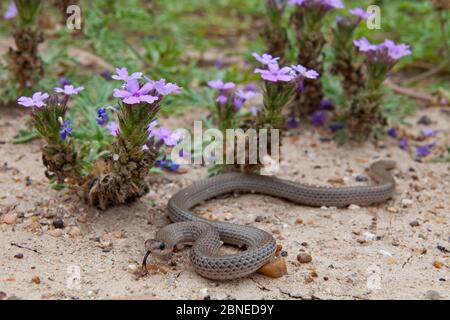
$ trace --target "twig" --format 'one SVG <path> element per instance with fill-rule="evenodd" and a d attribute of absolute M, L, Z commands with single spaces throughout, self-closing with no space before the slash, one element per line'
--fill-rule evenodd
<path fill-rule="evenodd" d="M 405 84 L 409 85 L 426 79 L 433 76 L 434 75 L 445 69 L 446 67 L 450 65 L 450 59 L 446 59 L 439 65 L 425 72 L 411 78 L 405 81 Z"/>
<path fill-rule="evenodd" d="M 399 94 L 407 96 L 413 99 L 423 101 L 433 105 L 443 105 L 438 99 L 429 94 L 425 92 L 421 92 L 416 90 L 402 87 L 396 84 L 389 80 L 386 80 L 386 85 L 392 89 L 395 92 Z"/>
<path fill-rule="evenodd" d="M 13 246 L 23 249 L 29 250 L 34 252 L 38 254 L 41 254 L 41 252 L 40 252 L 36 249 L 31 248 L 20 245 L 16 243 L 12 242 L 11 245 L 12 246 Z"/>

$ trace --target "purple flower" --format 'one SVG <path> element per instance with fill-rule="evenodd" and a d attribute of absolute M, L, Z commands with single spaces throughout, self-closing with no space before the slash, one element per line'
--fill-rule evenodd
<path fill-rule="evenodd" d="M 311 123 L 315 126 L 322 126 L 326 123 L 327 117 L 327 115 L 325 111 L 316 111 L 311 114 L 310 119 Z"/>
<path fill-rule="evenodd" d="M 395 61 L 405 56 L 412 54 L 412 51 L 410 50 L 410 46 L 405 44 L 395 44 L 395 42 L 389 39 L 386 39 L 383 43 L 379 45 L 379 48 L 383 49 L 384 48 L 388 50 L 388 54 L 391 59 Z"/>
<path fill-rule="evenodd" d="M 169 129 L 167 127 L 161 126 L 160 128 L 156 128 L 152 129 L 150 133 L 150 137 L 156 137 L 160 139 L 160 140 L 164 142 L 164 144 L 171 147 L 176 145 L 181 138 L 182 140 L 182 134 L 180 133 L 174 133 Z"/>
<path fill-rule="evenodd" d="M 253 91 L 247 91 L 237 90 L 235 94 L 238 97 L 245 101 L 252 99 L 257 94 Z"/>
<path fill-rule="evenodd" d="M 159 99 L 159 97 L 147 94 L 152 90 L 153 90 L 155 86 L 153 82 L 148 82 L 141 87 L 137 79 L 129 79 L 124 86 L 120 89 L 114 89 L 113 93 L 113 97 L 122 99 L 123 102 L 130 105 L 137 104 L 144 102 L 152 104 Z"/>
<path fill-rule="evenodd" d="M 37 92 L 33 94 L 31 98 L 29 97 L 20 97 L 18 100 L 18 104 L 19 104 L 26 107 L 34 107 L 41 108 L 47 105 L 43 102 L 50 96 L 47 93 Z"/>
<path fill-rule="evenodd" d="M 212 80 L 208 82 L 209 87 L 210 87 L 217 90 L 222 91 L 233 89 L 236 85 L 232 82 L 229 82 L 225 83 L 221 80 Z"/>
<path fill-rule="evenodd" d="M 128 70 L 124 67 L 122 68 L 116 68 L 116 75 L 113 75 L 111 79 L 120 80 L 127 82 L 130 80 L 137 80 L 141 78 L 143 73 L 139 72 L 132 73 L 130 77 Z"/>
<path fill-rule="evenodd" d="M 253 53 L 252 56 L 258 61 L 264 65 L 277 64 L 278 64 L 278 60 L 280 60 L 280 58 L 278 57 L 272 57 L 272 55 L 264 53 L 265 54 L 260 55 L 257 53 Z"/>
<path fill-rule="evenodd" d="M 219 104 L 219 105 L 224 106 L 228 101 L 228 97 L 224 95 L 223 96 L 222 94 L 218 96 L 216 100 L 216 102 L 220 103 Z"/>
<path fill-rule="evenodd" d="M 59 77 L 58 81 L 61 86 L 63 86 L 70 85 L 70 81 L 67 77 L 63 76 L 61 77 Z"/>
<path fill-rule="evenodd" d="M 406 138 L 402 138 L 399 143 L 399 147 L 403 150 L 408 150 L 409 148 L 409 143 L 407 139 Z"/>
<path fill-rule="evenodd" d="M 159 159 L 155 161 L 155 165 L 158 167 L 165 168 L 167 165 L 167 161 L 163 159 Z"/>
<path fill-rule="evenodd" d="M 421 158 L 425 157 L 431 153 L 430 148 L 427 146 L 417 146 L 415 147 L 416 151 L 416 156 L 417 158 Z"/>
<path fill-rule="evenodd" d="M 57 93 L 63 93 L 68 96 L 75 95 L 79 93 L 80 91 L 84 90 L 84 87 L 80 87 L 76 88 L 72 85 L 65 85 L 64 88 L 56 88 L 53 90 Z"/>
<path fill-rule="evenodd" d="M 180 167 L 180 165 L 174 162 L 170 161 L 170 163 L 168 165 L 168 169 L 173 172 L 176 172 Z"/>
<path fill-rule="evenodd" d="M 320 109 L 323 110 L 333 110 L 334 108 L 334 104 L 332 100 L 325 98 L 324 97 L 321 101 L 320 105 Z"/>
<path fill-rule="evenodd" d="M 394 62 L 403 57 L 411 54 L 410 46 L 405 44 L 396 44 L 391 39 L 387 39 L 382 43 L 378 45 L 371 44 L 365 37 L 358 40 L 354 40 L 354 44 L 359 48 L 359 51 L 368 54 L 368 57 L 374 60 L 385 60 L 390 63 Z"/>
<path fill-rule="evenodd" d="M 348 11 L 353 15 L 356 16 L 362 20 L 365 20 L 369 18 L 373 15 L 373 13 L 369 13 L 364 10 L 361 8 L 355 8 Z"/>
<path fill-rule="evenodd" d="M 316 71 L 312 69 L 308 69 L 301 65 L 294 65 L 291 67 L 293 71 L 294 71 L 301 77 L 311 79 L 316 79 L 319 75 L 320 74 Z"/>
<path fill-rule="evenodd" d="M 355 47 L 356 46 L 357 46 L 360 52 L 367 52 L 377 50 L 377 46 L 370 43 L 367 39 L 367 38 L 364 37 L 358 40 L 354 40 Z"/>
<path fill-rule="evenodd" d="M 284 67 L 280 69 L 279 65 L 277 64 L 269 64 L 267 69 L 258 69 L 260 68 L 255 69 L 255 73 L 257 73 L 261 74 L 262 79 L 272 82 L 289 82 L 294 79 L 293 78 L 292 73 L 292 69 L 288 67 Z"/>
<path fill-rule="evenodd" d="M 241 99 L 242 98 L 235 97 L 233 103 L 233 109 L 234 111 L 238 111 L 242 106 L 244 104 L 245 100 Z"/>
<path fill-rule="evenodd" d="M 425 138 L 432 137 L 436 136 L 438 132 L 437 130 L 431 129 L 425 129 L 421 131 L 421 136 Z"/>
<path fill-rule="evenodd" d="M 299 122 L 297 118 L 298 117 L 296 117 L 292 115 L 288 117 L 288 121 L 287 122 L 289 127 L 292 128 L 297 128 L 299 124 Z"/>
<path fill-rule="evenodd" d="M 70 126 L 70 120 L 68 119 L 66 120 L 65 120 L 59 132 L 59 135 L 62 141 L 65 141 L 67 137 L 68 135 L 69 137 L 72 133 L 72 129 Z"/>
<path fill-rule="evenodd" d="M 250 91 L 257 92 L 258 88 L 256 84 L 252 83 L 250 83 L 246 85 L 245 88 L 246 91 Z"/>
<path fill-rule="evenodd" d="M 223 67 L 223 63 L 222 59 L 218 58 L 215 62 L 214 65 L 217 69 L 221 69 Z"/>
<path fill-rule="evenodd" d="M 106 126 L 106 127 L 112 136 L 117 137 L 120 131 L 120 127 L 119 127 L 118 123 L 114 122 L 109 122 Z"/>
<path fill-rule="evenodd" d="M 107 113 L 106 108 L 100 108 L 98 109 L 97 110 L 97 116 L 96 118 L 97 124 L 102 125 L 106 124 L 108 122 L 109 118 Z"/>
<path fill-rule="evenodd" d="M 256 107 L 257 106 L 253 106 L 249 108 L 249 112 L 254 116 L 258 116 L 256 115 L 261 111 L 260 108 Z"/>
<path fill-rule="evenodd" d="M 12 19 L 17 16 L 18 13 L 17 8 L 15 4 L 15 1 L 11 1 L 7 9 L 4 13 L 3 16 L 3 18 L 7 20 Z"/>
<path fill-rule="evenodd" d="M 389 128 L 387 131 L 388 136 L 392 138 L 396 138 L 398 137 L 397 130 L 394 128 Z"/>
<path fill-rule="evenodd" d="M 167 83 L 166 85 L 166 81 L 165 79 L 161 79 L 158 81 L 154 82 L 154 87 L 157 92 L 161 95 L 164 96 L 174 93 L 178 93 L 182 90 L 181 89 L 178 85 L 171 83 Z"/>
<path fill-rule="evenodd" d="M 153 129 L 154 130 L 158 124 L 157 120 L 155 120 L 151 122 L 148 126 L 147 130 L 150 135 Z"/>
<path fill-rule="evenodd" d="M 327 11 L 333 9 L 340 9 L 344 8 L 344 6 L 341 0 L 290 0 L 287 2 L 291 5 L 300 5 L 304 6 L 308 8 L 318 8 L 324 11 Z"/>

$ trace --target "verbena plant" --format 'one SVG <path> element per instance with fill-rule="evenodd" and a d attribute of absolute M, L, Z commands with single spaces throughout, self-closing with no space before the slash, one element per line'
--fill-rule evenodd
<path fill-rule="evenodd" d="M 85 172 L 84 160 L 76 148 L 74 133 L 68 114 L 68 104 L 70 97 L 77 94 L 85 88 L 66 85 L 62 88 L 55 88 L 55 94 L 36 92 L 30 97 L 22 97 L 17 101 L 21 105 L 31 108 L 33 126 L 46 143 L 43 149 L 43 162 L 47 169 L 46 177 L 59 183 L 66 183 L 83 193 L 85 199 L 92 205 L 103 209 L 130 201 L 147 193 L 149 188 L 145 180 L 151 167 L 155 165 L 163 147 L 173 147 L 181 137 L 164 127 L 158 125 L 156 119 L 164 97 L 181 90 L 176 84 L 168 83 L 163 79 L 156 81 L 148 79 L 138 72 L 129 75 L 127 69 L 121 67 L 113 78 L 123 82 L 122 87 L 113 90 L 113 96 L 118 99 L 118 105 L 114 107 L 103 107 L 98 109 L 95 121 L 100 126 L 104 126 L 114 138 L 107 153 L 96 159 L 89 172 Z M 110 112 L 118 121 L 109 121 Z"/>

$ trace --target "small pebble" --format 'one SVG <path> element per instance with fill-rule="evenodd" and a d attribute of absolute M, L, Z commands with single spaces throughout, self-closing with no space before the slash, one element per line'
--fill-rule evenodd
<path fill-rule="evenodd" d="M 442 268 L 444 264 L 441 262 L 437 260 L 436 259 L 433 263 L 433 266 L 438 269 L 441 269 Z"/>
<path fill-rule="evenodd" d="M 352 228 L 352 233 L 355 235 L 360 235 L 361 234 L 361 230 L 357 228 Z"/>
<path fill-rule="evenodd" d="M 31 280 L 32 282 L 36 284 L 40 284 L 41 282 L 40 278 L 38 276 L 34 276 Z"/>
<path fill-rule="evenodd" d="M 283 251 L 279 254 L 283 257 L 287 257 L 288 256 L 288 252 L 287 251 Z"/>
<path fill-rule="evenodd" d="M 63 219 L 59 218 L 55 218 L 52 223 L 55 228 L 59 229 L 63 229 L 64 227 L 64 223 Z"/>
<path fill-rule="evenodd" d="M 356 210 L 360 209 L 360 206 L 353 204 L 352 204 L 348 206 L 348 209 L 351 210 Z"/>
<path fill-rule="evenodd" d="M 259 215 L 255 218 L 255 222 L 260 222 L 264 221 L 265 218 L 263 216 Z"/>
<path fill-rule="evenodd" d="M 433 290 L 429 290 L 425 293 L 425 297 L 430 300 L 439 300 L 441 297 L 439 293 L 437 291 Z"/>
<path fill-rule="evenodd" d="M 60 237 L 64 234 L 63 233 L 61 229 L 51 229 L 53 230 L 49 230 L 48 233 L 50 235 L 54 237 Z"/>
<path fill-rule="evenodd" d="M 138 269 L 138 268 L 135 264 L 131 264 L 127 266 L 127 270 L 129 273 L 134 274 Z"/>
<path fill-rule="evenodd" d="M 312 260 L 312 256 L 309 254 L 305 253 L 301 253 L 297 255 L 297 260 L 301 263 L 310 263 Z"/>
<path fill-rule="evenodd" d="M 392 207 L 389 207 L 388 206 L 387 211 L 393 213 L 398 213 L 398 210 L 397 209 Z"/>
<path fill-rule="evenodd" d="M 21 259 L 25 256 L 21 253 L 17 253 L 19 254 L 14 255 L 14 258 L 19 259 Z"/>
<path fill-rule="evenodd" d="M 357 175 L 355 179 L 357 182 L 366 182 L 368 179 L 366 176 L 362 175 Z"/>
<path fill-rule="evenodd" d="M 410 199 L 402 199 L 401 202 L 402 207 L 405 208 L 406 208 L 412 205 L 413 203 L 414 202 Z"/>
<path fill-rule="evenodd" d="M 418 221 L 414 220 L 415 221 L 410 222 L 410 226 L 413 227 L 418 227 L 420 225 Z"/>
<path fill-rule="evenodd" d="M 81 230 L 77 227 L 72 227 L 69 232 L 69 235 L 72 237 L 76 237 L 81 235 Z"/>
<path fill-rule="evenodd" d="M 432 120 L 426 115 L 422 116 L 417 122 L 417 124 L 423 125 L 427 126 L 432 124 Z"/>
<path fill-rule="evenodd" d="M 16 222 L 17 216 L 14 214 L 5 214 L 3 218 L 3 222 L 9 225 L 14 225 Z"/>
<path fill-rule="evenodd" d="M 277 278 L 281 277 L 286 274 L 287 274 L 287 267 L 284 258 L 279 258 L 265 265 L 257 271 L 259 273 L 267 276 L 273 278 Z"/>

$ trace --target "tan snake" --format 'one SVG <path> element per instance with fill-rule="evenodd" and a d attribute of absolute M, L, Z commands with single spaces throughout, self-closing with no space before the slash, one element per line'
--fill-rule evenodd
<path fill-rule="evenodd" d="M 148 254 L 164 255 L 172 251 L 176 245 L 185 242 L 195 242 L 190 253 L 190 258 L 196 272 L 205 278 L 221 280 L 237 279 L 253 273 L 266 264 L 273 258 L 276 250 L 276 242 L 272 235 L 258 228 L 222 222 L 213 222 L 193 214 L 189 210 L 204 201 L 225 194 L 237 191 L 258 193 L 285 199 L 295 203 L 318 207 L 323 206 L 345 207 L 351 204 L 360 205 L 370 205 L 383 202 L 392 197 L 395 189 L 395 181 L 388 171 L 396 166 L 394 161 L 379 161 L 371 164 L 369 173 L 378 184 L 371 186 L 333 188 L 302 185 L 293 182 L 272 177 L 253 174 L 235 173 L 228 173 L 199 181 L 176 193 L 169 201 L 169 217 L 174 223 L 160 229 L 154 239 L 146 240 L 145 245 L 147 252 L 143 263 L 145 267 Z M 227 244 L 247 249 L 235 254 L 219 255 L 221 241 Z"/>

